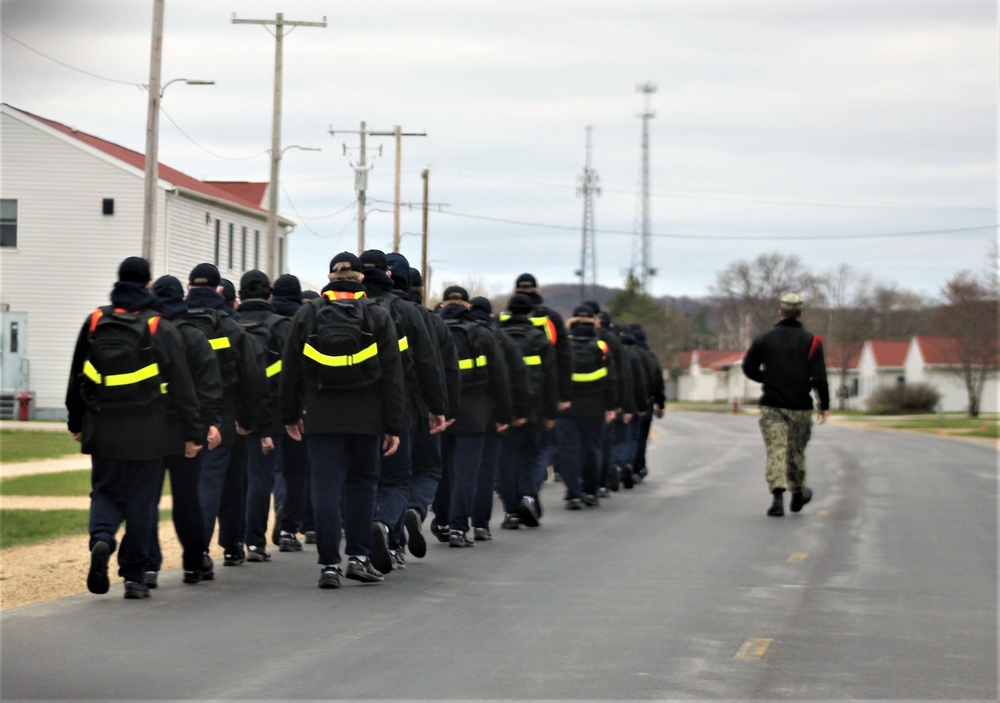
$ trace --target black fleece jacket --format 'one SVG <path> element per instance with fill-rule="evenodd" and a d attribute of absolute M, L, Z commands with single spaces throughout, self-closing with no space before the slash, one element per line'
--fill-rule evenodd
<path fill-rule="evenodd" d="M 771 407 L 799 410 L 810 410 L 814 407 L 811 391 L 815 389 L 818 396 L 821 410 L 829 410 L 829 393 L 824 354 L 820 337 L 807 331 L 799 320 L 784 318 L 769 330 L 756 337 L 744 357 L 742 368 L 747 377 L 762 384 L 764 389 L 759 404 Z"/>

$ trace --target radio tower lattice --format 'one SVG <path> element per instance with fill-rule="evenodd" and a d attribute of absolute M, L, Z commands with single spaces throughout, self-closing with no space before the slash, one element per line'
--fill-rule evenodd
<path fill-rule="evenodd" d="M 580 269 L 576 272 L 580 280 L 580 296 L 581 302 L 588 298 L 588 286 L 591 298 L 596 292 L 596 255 L 594 225 L 594 218 L 593 195 L 600 195 L 599 178 L 591 166 L 591 126 L 586 126 L 586 155 L 584 172 L 580 179 L 580 186 L 577 190 L 577 194 L 584 197 L 584 208 L 582 232 L 581 259 Z"/>
<path fill-rule="evenodd" d="M 637 278 L 642 292 L 648 292 L 649 280 L 657 272 L 650 265 L 651 255 L 650 234 L 649 185 L 649 120 L 655 116 L 650 107 L 650 96 L 658 90 L 654 83 L 644 83 L 636 87 L 636 91 L 645 95 L 645 110 L 639 116 L 642 120 L 641 164 L 639 217 L 633 241 L 631 267 L 631 274 Z"/>

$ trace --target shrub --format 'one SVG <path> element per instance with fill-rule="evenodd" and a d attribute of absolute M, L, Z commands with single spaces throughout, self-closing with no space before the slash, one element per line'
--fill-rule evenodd
<path fill-rule="evenodd" d="M 880 388 L 873 393 L 867 404 L 870 412 L 874 414 L 899 414 L 932 412 L 940 401 L 941 395 L 934 387 L 927 383 L 897 385 Z"/>

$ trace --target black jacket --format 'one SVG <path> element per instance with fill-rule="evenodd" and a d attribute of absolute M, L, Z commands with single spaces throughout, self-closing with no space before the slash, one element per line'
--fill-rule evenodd
<path fill-rule="evenodd" d="M 536 293 L 527 293 L 536 305 L 529 318 L 544 329 L 556 351 L 559 401 L 569 401 L 572 394 L 572 356 L 565 322 L 559 313 L 544 305 L 542 297 Z"/>
<path fill-rule="evenodd" d="M 229 341 L 230 347 L 219 352 L 231 355 L 235 372 L 227 377 L 226 366 L 220 359 L 220 370 L 223 376 L 223 409 L 222 444 L 230 445 L 236 440 L 235 424 L 239 423 L 241 427 L 252 432 L 259 432 L 267 417 L 267 407 L 270 400 L 270 394 L 266 380 L 263 355 L 248 338 L 245 329 L 228 313 L 223 297 L 212 288 L 202 287 L 191 287 L 186 299 L 189 311 L 200 308 L 206 308 L 218 311 L 221 317 L 220 324 L 221 332 Z"/>
<path fill-rule="evenodd" d="M 81 451 L 104 458 L 138 461 L 151 461 L 162 457 L 171 449 L 162 430 L 171 404 L 176 408 L 184 441 L 202 443 L 207 431 L 200 417 L 198 402 L 188 367 L 181 335 L 173 325 L 161 318 L 152 337 L 152 346 L 162 384 L 166 382 L 170 400 L 165 397 L 150 405 L 147 412 L 113 413 L 96 411 L 88 406 L 81 393 L 83 381 L 83 367 L 89 351 L 91 319 L 89 315 L 79 333 L 72 360 L 65 402 L 68 414 L 68 430 L 73 433 L 81 433 Z M 111 292 L 111 305 L 131 313 L 155 309 L 155 299 L 141 284 L 117 282 Z"/>
<path fill-rule="evenodd" d="M 818 396 L 821 410 L 829 410 L 829 393 L 824 354 L 820 337 L 807 331 L 798 320 L 786 318 L 777 323 L 773 328 L 757 336 L 744 356 L 742 367 L 747 377 L 762 384 L 764 389 L 759 404 L 771 407 L 799 410 L 810 410 L 814 407 L 811 391 L 815 389 Z"/>
<path fill-rule="evenodd" d="M 572 384 L 571 406 L 560 413 L 560 417 L 577 417 L 588 418 L 603 417 L 606 411 L 615 410 L 618 384 L 617 370 L 609 353 L 605 352 L 603 362 L 607 372 L 605 378 L 599 383 L 597 392 L 591 389 L 592 384 L 588 384 L 576 382 Z M 575 339 L 585 339 L 594 345 L 598 345 L 600 341 L 593 324 L 575 324 L 571 321 L 569 335 Z"/>
<path fill-rule="evenodd" d="M 540 356 L 540 361 L 537 365 L 540 371 L 537 375 L 532 372 L 532 368 L 527 367 L 523 358 L 516 360 L 515 366 L 519 365 L 525 369 L 527 397 L 522 402 L 524 406 L 514 400 L 515 416 L 525 417 L 530 423 L 539 423 L 544 420 L 556 418 L 558 407 L 558 372 L 555 347 L 549 343 Z M 510 314 L 501 317 L 500 330 L 506 336 L 508 331 L 516 327 L 535 327 L 527 316 Z M 540 376 L 540 383 L 533 384 L 532 379 Z"/>
<path fill-rule="evenodd" d="M 254 324 L 262 324 L 271 331 L 273 338 L 268 344 L 276 346 L 276 351 L 280 355 L 291 328 L 291 319 L 285 316 L 278 314 L 271 303 L 263 299 L 241 300 L 239 311 L 240 316 L 239 323 L 244 326 Z M 270 355 L 265 357 L 264 366 L 269 392 L 269 401 L 263 409 L 258 429 L 263 437 L 281 437 L 284 431 L 280 416 L 278 397 L 280 386 L 280 365 L 276 366 Z"/>
<path fill-rule="evenodd" d="M 282 355 L 283 365 L 280 386 L 282 424 L 293 425 L 303 418 L 305 434 L 326 434 L 399 435 L 404 427 L 406 393 L 396 328 L 387 310 L 378 305 L 366 304 L 377 348 L 380 376 L 375 386 L 349 390 L 320 390 L 307 374 L 303 349 L 320 306 L 328 302 L 322 297 L 303 305 L 292 321 L 292 326 Z M 324 295 L 342 293 L 354 295 L 365 292 L 363 286 L 355 281 L 334 280 L 323 289 Z"/>

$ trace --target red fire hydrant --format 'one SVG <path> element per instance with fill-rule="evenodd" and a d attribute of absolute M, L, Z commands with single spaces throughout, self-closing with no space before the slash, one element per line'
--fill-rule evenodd
<path fill-rule="evenodd" d="M 19 404 L 19 421 L 28 421 L 30 418 L 30 404 L 34 397 L 26 390 L 24 390 L 16 396 L 16 398 Z"/>

